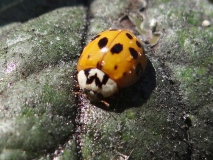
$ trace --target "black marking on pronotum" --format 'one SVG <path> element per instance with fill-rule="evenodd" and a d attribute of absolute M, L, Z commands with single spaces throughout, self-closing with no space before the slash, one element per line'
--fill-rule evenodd
<path fill-rule="evenodd" d="M 105 37 L 103 38 L 98 41 L 98 45 L 100 49 L 104 48 L 107 44 L 108 43 L 108 39 Z"/>
<path fill-rule="evenodd" d="M 95 36 L 90 40 L 92 41 L 99 37 L 101 35 L 97 35 Z"/>
<path fill-rule="evenodd" d="M 114 70 L 117 70 L 118 66 L 116 64 L 114 67 Z"/>
<path fill-rule="evenodd" d="M 130 35 L 132 34 L 126 33 L 126 35 L 130 40 L 134 38 Z"/>
<path fill-rule="evenodd" d="M 84 71 L 85 75 L 87 78 L 91 69 L 87 69 L 85 70 Z"/>
<path fill-rule="evenodd" d="M 95 73 L 95 75 L 88 77 L 88 74 L 86 74 L 86 70 L 85 69 L 85 74 L 87 78 L 86 83 L 87 84 L 92 84 L 94 80 L 97 87 L 98 85 L 98 88 L 102 88 L 102 85 L 105 85 L 107 82 L 109 78 L 110 77 L 106 74 L 104 74 L 103 79 L 101 82 L 97 75 L 97 73 Z"/>
<path fill-rule="evenodd" d="M 143 68 L 141 64 L 142 63 L 138 63 L 136 67 L 136 75 L 139 76 L 142 74 Z"/>
<path fill-rule="evenodd" d="M 119 43 L 116 44 L 112 47 L 110 51 L 111 51 L 112 54 L 119 54 L 123 49 L 123 45 Z"/>
<path fill-rule="evenodd" d="M 106 74 L 105 73 L 102 81 L 102 84 L 106 84 L 109 78 L 110 77 Z"/>
<path fill-rule="evenodd" d="M 91 55 L 89 54 L 88 53 L 87 59 L 89 59 Z"/>
<path fill-rule="evenodd" d="M 135 49 L 130 47 L 129 49 L 131 56 L 135 59 L 139 58 L 138 57 L 138 54 L 136 50 Z"/>
<path fill-rule="evenodd" d="M 136 41 L 137 46 L 140 48 L 142 47 L 141 43 L 138 41 Z"/>

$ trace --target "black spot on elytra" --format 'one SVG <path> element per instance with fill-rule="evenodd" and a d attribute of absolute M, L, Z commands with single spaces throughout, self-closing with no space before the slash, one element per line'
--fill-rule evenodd
<path fill-rule="evenodd" d="M 116 64 L 114 67 L 114 70 L 117 70 L 118 66 Z"/>
<path fill-rule="evenodd" d="M 104 74 L 103 79 L 101 82 L 97 75 L 97 73 L 95 73 L 95 75 L 88 77 L 88 74 L 87 76 L 85 71 L 85 74 L 87 78 L 86 84 L 92 84 L 94 80 L 95 82 L 95 83 L 98 88 L 102 88 L 102 85 L 105 85 L 107 82 L 109 78 L 110 77 L 106 74 Z"/>
<path fill-rule="evenodd" d="M 101 35 L 97 35 L 90 40 L 92 41 L 99 37 Z"/>
<path fill-rule="evenodd" d="M 126 33 L 126 35 L 130 40 L 133 39 L 132 35 L 128 33 Z"/>
<path fill-rule="evenodd" d="M 141 43 L 138 41 L 136 41 L 137 46 L 140 48 L 142 47 Z"/>
<path fill-rule="evenodd" d="M 111 51 L 112 54 L 119 54 L 123 49 L 123 45 L 119 43 L 116 44 L 112 47 L 110 51 Z"/>
<path fill-rule="evenodd" d="M 91 58 L 90 57 L 90 54 L 88 54 L 87 59 Z"/>
<path fill-rule="evenodd" d="M 130 53 L 133 58 L 133 59 L 137 59 L 138 58 L 138 54 L 136 50 L 135 49 L 130 47 L 129 49 Z"/>
<path fill-rule="evenodd" d="M 108 43 L 108 39 L 105 37 L 101 39 L 100 39 L 98 43 L 98 45 L 100 49 L 104 48 L 107 44 Z"/>
<path fill-rule="evenodd" d="M 123 77 L 126 76 L 127 73 L 125 71 L 123 74 Z"/>
<path fill-rule="evenodd" d="M 136 74 L 137 76 L 141 75 L 143 71 L 143 67 L 142 67 L 141 63 L 138 63 L 136 67 Z"/>

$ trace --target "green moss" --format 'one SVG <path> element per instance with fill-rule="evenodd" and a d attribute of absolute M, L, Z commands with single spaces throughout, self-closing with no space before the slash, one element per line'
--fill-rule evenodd
<path fill-rule="evenodd" d="M 178 36 L 178 42 L 183 49 L 184 47 L 185 41 L 188 36 L 187 37 L 188 34 L 186 32 L 179 30 L 177 31 L 176 32 Z"/>
<path fill-rule="evenodd" d="M 72 144 L 72 148 L 70 149 L 66 149 L 64 150 L 62 155 L 61 160 L 77 160 L 77 155 L 76 148 L 73 147 L 76 145 Z"/>
<path fill-rule="evenodd" d="M 163 3 L 167 3 L 171 0 L 162 0 Z"/>
<path fill-rule="evenodd" d="M 22 111 L 20 115 L 20 116 L 25 117 L 32 117 L 36 114 L 38 116 L 42 116 L 40 115 L 46 114 L 50 112 L 54 112 L 55 114 L 64 115 L 64 109 L 67 109 L 63 107 L 65 107 L 71 103 L 69 99 L 69 94 L 66 92 L 67 91 L 54 89 L 54 87 L 47 84 L 45 84 L 42 89 L 43 91 L 41 95 L 40 94 L 38 99 L 39 104 L 36 104 L 38 105 L 32 103 L 28 105 L 22 107 Z M 38 106 L 34 108 L 33 105 Z M 69 114 L 72 115 L 72 113 Z"/>
<path fill-rule="evenodd" d="M 19 115 L 22 117 L 33 117 L 35 114 L 35 110 L 31 108 L 25 107 L 26 108 L 22 109 L 22 113 Z"/>
<path fill-rule="evenodd" d="M 133 110 L 128 110 L 126 116 L 127 119 L 135 119 L 136 114 L 135 113 Z"/>
<path fill-rule="evenodd" d="M 179 71 L 181 74 L 182 80 L 189 84 L 193 82 L 191 81 L 197 81 L 197 78 L 198 80 L 200 76 L 201 78 L 204 74 L 208 73 L 207 72 L 206 68 L 184 68 L 186 69 L 182 69 Z"/>
<path fill-rule="evenodd" d="M 62 106 L 68 103 L 69 103 L 69 99 L 68 95 L 69 96 L 66 91 L 65 91 L 54 89 L 54 86 L 53 86 L 46 84 L 43 87 L 43 91 L 42 95 L 41 100 L 42 103 L 46 103 L 53 104 L 57 106 Z"/>
<path fill-rule="evenodd" d="M 185 68 L 179 68 L 176 73 L 178 73 L 177 78 L 181 81 L 181 85 L 180 86 L 184 94 L 184 98 L 188 99 L 189 100 L 191 104 L 198 104 L 199 100 L 201 103 L 204 97 L 205 100 L 208 96 L 210 99 L 211 95 L 212 94 L 208 94 L 209 92 L 209 86 L 212 85 L 212 75 L 207 73 L 209 73 L 209 70 L 205 67 L 200 67 L 202 66 L 194 68 L 189 67 Z"/>
<path fill-rule="evenodd" d="M 176 31 L 176 32 L 178 36 L 177 41 L 178 39 L 178 44 L 181 46 L 180 50 L 183 49 L 184 53 L 179 54 L 182 55 L 187 56 L 188 62 L 192 61 L 192 64 L 201 66 L 202 65 L 206 66 L 210 64 L 208 63 L 213 63 L 213 59 L 212 54 L 213 53 L 211 45 L 209 45 L 213 43 L 213 39 L 211 35 L 212 29 L 212 28 L 205 29 L 205 28 L 201 30 L 196 27 L 192 27 L 189 29 Z"/>
<path fill-rule="evenodd" d="M 185 14 L 186 19 L 188 23 L 192 25 L 197 26 L 200 24 L 201 14 L 202 13 L 195 11 L 191 10 Z"/>
<path fill-rule="evenodd" d="M 87 135 L 83 135 L 83 137 L 82 137 L 84 141 L 84 144 L 82 148 L 82 152 L 83 158 L 86 157 L 84 158 L 89 157 L 91 156 L 91 152 L 93 151 L 92 145 L 93 147 L 91 140 Z"/>
<path fill-rule="evenodd" d="M 0 159 L 3 160 L 26 160 L 31 157 L 32 159 L 32 156 L 27 156 L 25 152 L 21 150 L 17 149 L 18 150 L 14 149 L 16 150 L 7 149 L 3 149 L 5 150 L 1 151 L 0 155 Z"/>

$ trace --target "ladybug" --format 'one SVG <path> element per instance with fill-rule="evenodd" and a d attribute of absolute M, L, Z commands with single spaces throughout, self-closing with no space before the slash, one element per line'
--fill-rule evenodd
<path fill-rule="evenodd" d="M 78 61 L 77 68 L 78 73 L 77 78 L 80 88 L 86 93 L 88 97 L 92 99 L 98 95 L 100 95 L 103 97 L 109 97 L 115 93 L 121 88 L 128 87 L 139 79 L 146 68 L 147 60 L 141 41 L 131 32 L 127 30 L 119 29 L 109 29 L 111 30 L 106 30 L 93 37 L 83 50 L 83 51 Z"/>

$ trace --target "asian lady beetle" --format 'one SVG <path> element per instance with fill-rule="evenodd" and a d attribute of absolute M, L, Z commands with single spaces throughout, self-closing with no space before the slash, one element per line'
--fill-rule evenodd
<path fill-rule="evenodd" d="M 77 77 L 79 85 L 81 89 L 86 92 L 90 99 L 95 97 L 93 96 L 101 95 L 104 97 L 108 97 L 117 92 L 119 88 L 127 87 L 132 84 L 140 78 L 145 69 L 147 62 L 147 57 L 145 56 L 141 41 L 137 38 L 134 34 L 127 30 L 118 29 L 109 29 L 111 30 L 106 30 L 95 36 L 87 45 L 84 49 L 78 61 L 77 67 L 78 73 Z"/>

